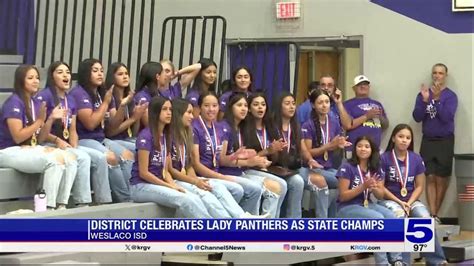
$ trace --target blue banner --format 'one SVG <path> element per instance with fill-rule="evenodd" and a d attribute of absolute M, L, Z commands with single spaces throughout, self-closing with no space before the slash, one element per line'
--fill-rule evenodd
<path fill-rule="evenodd" d="M 405 220 L 401 219 L 0 219 L 0 241 L 24 242 L 61 241 L 101 241 L 105 242 L 114 241 L 140 241 L 167 242 L 212 241 L 247 242 L 285 242 L 289 241 L 310 242 L 355 242 L 360 241 L 383 242 L 405 242 Z"/>

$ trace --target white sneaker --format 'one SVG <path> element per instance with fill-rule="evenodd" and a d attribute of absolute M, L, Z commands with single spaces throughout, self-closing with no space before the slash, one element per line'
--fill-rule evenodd
<path fill-rule="evenodd" d="M 250 212 L 247 212 L 243 213 L 239 218 L 257 219 L 262 219 L 269 218 L 267 217 L 271 214 L 267 213 L 262 215 L 255 215 L 248 213 Z"/>
<path fill-rule="evenodd" d="M 57 210 L 66 210 L 66 206 L 62 204 L 59 204 L 56 209 Z"/>

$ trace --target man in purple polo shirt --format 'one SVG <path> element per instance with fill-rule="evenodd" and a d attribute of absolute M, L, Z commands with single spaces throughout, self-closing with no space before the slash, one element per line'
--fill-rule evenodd
<path fill-rule="evenodd" d="M 443 201 L 448 185 L 448 178 L 452 172 L 452 162 L 454 154 L 454 118 L 458 103 L 457 96 L 453 91 L 446 87 L 446 78 L 448 73 L 448 69 L 446 65 L 439 63 L 432 66 L 432 84 L 430 88 L 422 84 L 420 93 L 418 93 L 415 106 L 413 112 L 413 117 L 416 122 L 422 122 L 422 129 L 423 135 L 420 152 L 426 166 L 427 186 L 427 198 L 430 209 L 431 215 L 439 222 L 437 215 Z"/>
<path fill-rule="evenodd" d="M 348 129 L 347 133 L 349 138 L 349 142 L 354 143 L 359 136 L 370 136 L 378 147 L 380 147 L 382 132 L 388 128 L 389 122 L 384 109 L 381 103 L 369 97 L 370 87 L 370 81 L 365 75 L 359 75 L 354 78 L 354 84 L 353 88 L 355 93 L 355 97 L 344 102 L 344 106 L 349 115 L 353 118 L 351 127 Z"/>

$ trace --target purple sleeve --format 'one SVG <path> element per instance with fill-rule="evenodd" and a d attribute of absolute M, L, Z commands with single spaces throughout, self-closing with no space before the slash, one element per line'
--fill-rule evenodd
<path fill-rule="evenodd" d="M 144 91 L 141 91 L 134 96 L 134 101 L 135 105 L 139 105 L 141 103 L 148 103 L 150 102 L 150 98 L 149 97 Z"/>
<path fill-rule="evenodd" d="M 441 97 L 440 99 L 440 103 L 436 106 L 437 114 L 438 114 L 440 119 L 444 122 L 450 122 L 454 120 L 455 113 L 457 108 L 458 102 L 457 96 L 449 91 L 447 91 L 451 93 L 446 93 L 446 97 Z"/>
<path fill-rule="evenodd" d="M 341 177 L 346 179 L 351 180 L 353 177 L 352 171 L 351 170 L 352 168 L 350 164 L 346 162 L 339 168 L 336 174 L 336 177 L 339 178 Z"/>
<path fill-rule="evenodd" d="M 199 131 L 194 125 L 193 130 L 193 138 L 194 144 L 199 144 L 200 140 L 199 135 Z"/>
<path fill-rule="evenodd" d="M 191 91 L 187 94 L 185 99 L 189 101 L 193 106 L 193 107 L 197 107 L 198 106 L 198 102 L 199 94 L 198 95 L 197 91 L 193 90 L 194 91 Z"/>
<path fill-rule="evenodd" d="M 93 106 L 91 102 L 91 100 L 88 94 L 86 93 L 82 93 L 82 91 L 78 91 L 72 95 L 75 101 L 77 110 L 86 109 L 92 109 L 93 111 Z M 78 88 L 74 90 L 78 90 L 80 88 Z"/>
<path fill-rule="evenodd" d="M 417 97 L 416 98 L 415 106 L 412 115 L 413 117 L 416 122 L 421 122 L 424 118 L 426 114 L 426 111 L 427 103 L 425 103 L 422 99 L 421 93 L 418 93 Z"/>
<path fill-rule="evenodd" d="M 149 134 L 149 129 L 147 128 L 143 130 L 142 130 L 138 136 L 136 142 L 136 146 L 137 150 L 146 150 L 150 152 L 154 151 L 153 150 L 153 139 L 151 138 L 151 134 Z"/>
<path fill-rule="evenodd" d="M 312 121 L 308 121 L 304 123 L 301 129 L 302 133 L 302 139 L 308 139 L 312 140 L 312 131 L 310 126 L 310 122 Z"/>
<path fill-rule="evenodd" d="M 77 115 L 77 109 L 75 101 L 73 98 L 68 96 L 68 105 L 70 106 L 68 106 L 71 111 L 72 116 L 73 115 Z"/>
<path fill-rule="evenodd" d="M 219 100 L 219 107 L 221 112 L 225 112 L 227 107 L 227 104 L 229 100 L 230 94 L 227 92 L 222 95 L 221 96 Z"/>
<path fill-rule="evenodd" d="M 414 163 L 416 163 L 415 173 L 415 177 L 420 174 L 425 173 L 426 169 L 422 157 L 417 154 L 412 153 L 414 154 L 416 159 L 415 158 Z"/>
<path fill-rule="evenodd" d="M 10 100 L 4 103 L 3 110 L 3 116 L 5 119 L 5 123 L 7 118 L 12 118 L 19 119 L 23 121 L 24 113 L 24 108 L 23 104 L 19 101 L 17 101 L 13 98 L 10 98 Z"/>
<path fill-rule="evenodd" d="M 175 83 L 172 87 L 172 89 L 174 90 L 173 94 L 176 96 L 173 98 L 182 98 L 182 87 L 180 82 L 179 81 Z"/>

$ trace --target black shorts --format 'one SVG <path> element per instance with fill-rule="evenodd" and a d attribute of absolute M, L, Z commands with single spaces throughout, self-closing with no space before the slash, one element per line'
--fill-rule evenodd
<path fill-rule="evenodd" d="M 420 149 L 420 154 L 422 157 L 425 164 L 426 170 L 425 175 L 434 175 L 442 177 L 447 177 L 451 176 L 452 172 L 454 152 L 454 136 L 443 138 L 430 138 L 423 136 L 423 137 Z"/>

